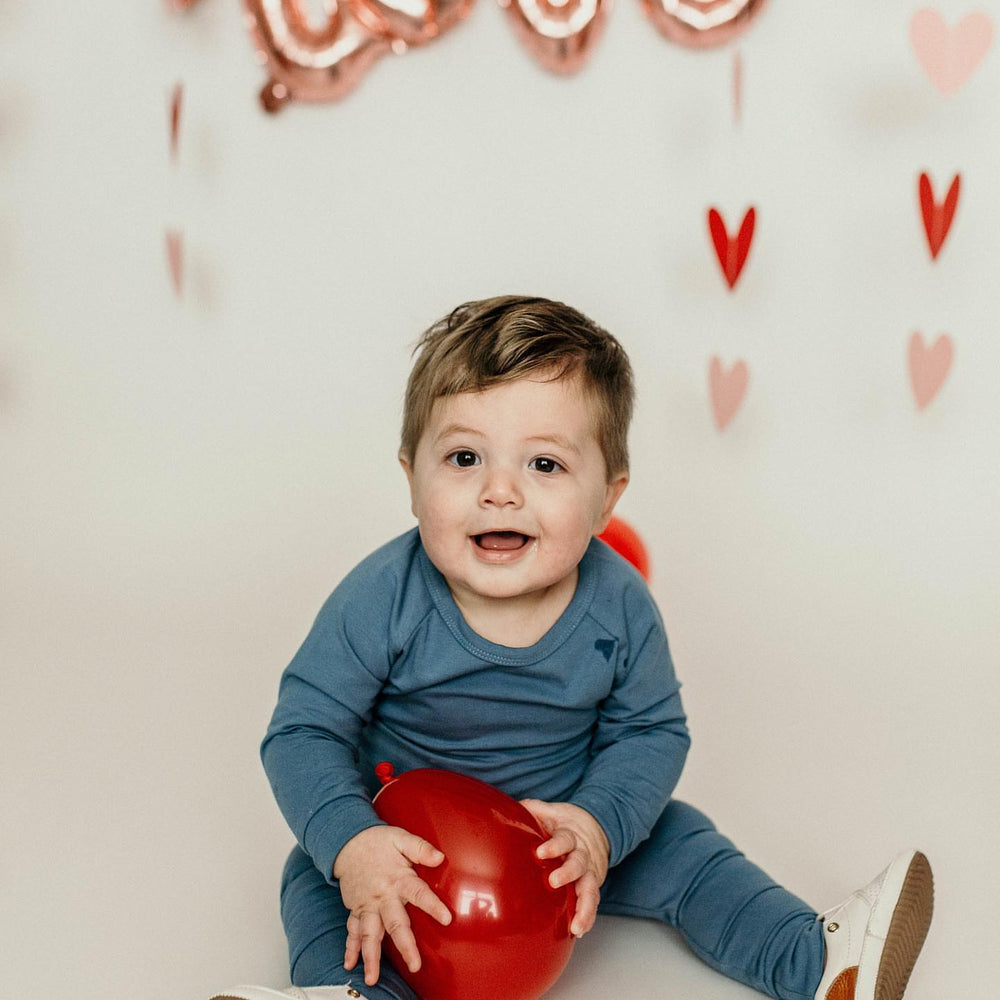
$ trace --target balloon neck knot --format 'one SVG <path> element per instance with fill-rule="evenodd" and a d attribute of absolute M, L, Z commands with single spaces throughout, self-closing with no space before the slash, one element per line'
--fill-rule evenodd
<path fill-rule="evenodd" d="M 375 774 L 382 786 L 385 786 L 395 779 L 394 766 L 388 762 L 381 762 L 375 766 Z"/>

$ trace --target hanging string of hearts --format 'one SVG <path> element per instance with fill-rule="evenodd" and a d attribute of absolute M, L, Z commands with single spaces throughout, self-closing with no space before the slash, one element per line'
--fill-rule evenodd
<path fill-rule="evenodd" d="M 452 29 L 469 15 L 476 0 L 326 0 L 326 22 L 316 26 L 307 15 L 300 0 L 244 0 L 248 24 L 261 62 L 270 74 L 259 98 L 268 112 L 276 112 L 293 100 L 319 102 L 340 100 L 353 90 L 368 71 L 384 56 L 405 54 L 410 48 L 426 45 Z M 498 0 L 521 44 L 544 69 L 563 75 L 576 73 L 585 65 L 601 37 L 612 0 Z M 723 45 L 744 31 L 765 5 L 767 0 L 640 0 L 655 29 L 672 42 L 694 49 Z M 178 11 L 191 7 L 197 0 L 167 0 L 169 6 Z"/>
<path fill-rule="evenodd" d="M 169 278 L 175 295 L 180 299 L 183 289 L 183 235 L 177 228 L 168 227 L 165 232 L 165 243 Z M 169 100 L 168 117 L 169 150 L 171 163 L 176 166 L 179 155 L 181 123 L 184 90 L 182 84 L 176 83 L 172 89 Z"/>
<path fill-rule="evenodd" d="M 385 55 L 399 55 L 441 37 L 469 16 L 476 0 L 325 0 L 325 21 L 306 16 L 303 0 L 243 0 L 248 25 L 269 78 L 260 95 L 264 108 L 274 113 L 290 101 L 337 101 L 352 91 L 370 68 Z M 602 35 L 612 0 L 498 0 L 521 44 L 545 70 L 564 75 L 576 73 L 587 63 Z M 922 9 L 910 21 L 910 40 L 917 60 L 930 82 L 946 97 L 953 96 L 973 75 L 992 44 L 994 31 L 990 16 L 980 12 L 965 15 L 950 27 L 936 10 Z M 766 0 L 640 0 L 655 29 L 671 42 L 693 48 L 706 48 L 727 43 L 745 30 L 765 6 Z M 912 333 L 907 349 L 910 380 L 918 409 L 925 409 L 942 387 L 954 360 L 954 342 L 944 333 L 928 348 L 919 332 Z M 731 232 L 718 208 L 711 207 L 707 214 L 709 234 L 728 291 L 734 292 L 748 259 L 756 227 L 757 209 L 751 205 Z M 918 203 L 931 260 L 936 261 L 950 233 L 962 187 L 962 176 L 956 173 L 939 199 L 927 171 L 918 175 Z M 749 366 L 740 358 L 727 367 L 717 355 L 709 360 L 709 388 L 714 422 L 721 432 L 731 423 L 747 394 Z M 179 230 L 167 230 L 167 251 L 172 284 L 179 295 L 182 283 L 183 245 Z M 736 52 L 733 64 L 734 120 L 739 124 L 743 95 L 742 64 Z M 176 160 L 180 106 L 178 89 L 171 109 L 171 154 Z M 168 6 L 180 12 L 194 6 L 198 0 L 165 0 Z"/>

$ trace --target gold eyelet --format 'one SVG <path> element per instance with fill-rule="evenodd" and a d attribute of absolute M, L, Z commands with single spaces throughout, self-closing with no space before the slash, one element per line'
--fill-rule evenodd
<path fill-rule="evenodd" d="M 833 922 L 827 925 L 827 931 L 832 933 L 839 929 L 839 923 Z"/>

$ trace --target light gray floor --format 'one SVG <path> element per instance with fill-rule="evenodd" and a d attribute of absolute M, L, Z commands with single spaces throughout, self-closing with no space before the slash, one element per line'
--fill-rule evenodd
<path fill-rule="evenodd" d="M 644 1000 L 678 1000 L 697 997 L 706 1000 L 749 1000 L 760 995 L 751 989 L 723 978 L 694 958 L 676 933 L 653 922 L 619 917 L 601 917 L 591 933 L 580 941 L 564 974 L 547 996 L 547 1000 L 570 1000 L 629 997 Z"/>

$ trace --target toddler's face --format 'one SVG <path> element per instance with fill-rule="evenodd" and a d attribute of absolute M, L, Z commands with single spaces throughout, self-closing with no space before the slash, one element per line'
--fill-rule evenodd
<path fill-rule="evenodd" d="M 460 607 L 466 602 L 536 596 L 541 600 L 552 588 L 576 583 L 576 568 L 594 534 L 602 532 L 627 482 L 627 475 L 608 483 L 603 455 L 592 427 L 592 408 L 576 376 L 550 381 L 523 379 L 481 391 L 438 398 L 411 463 L 401 460 L 410 483 L 413 510 L 428 557 L 445 577 Z"/>

